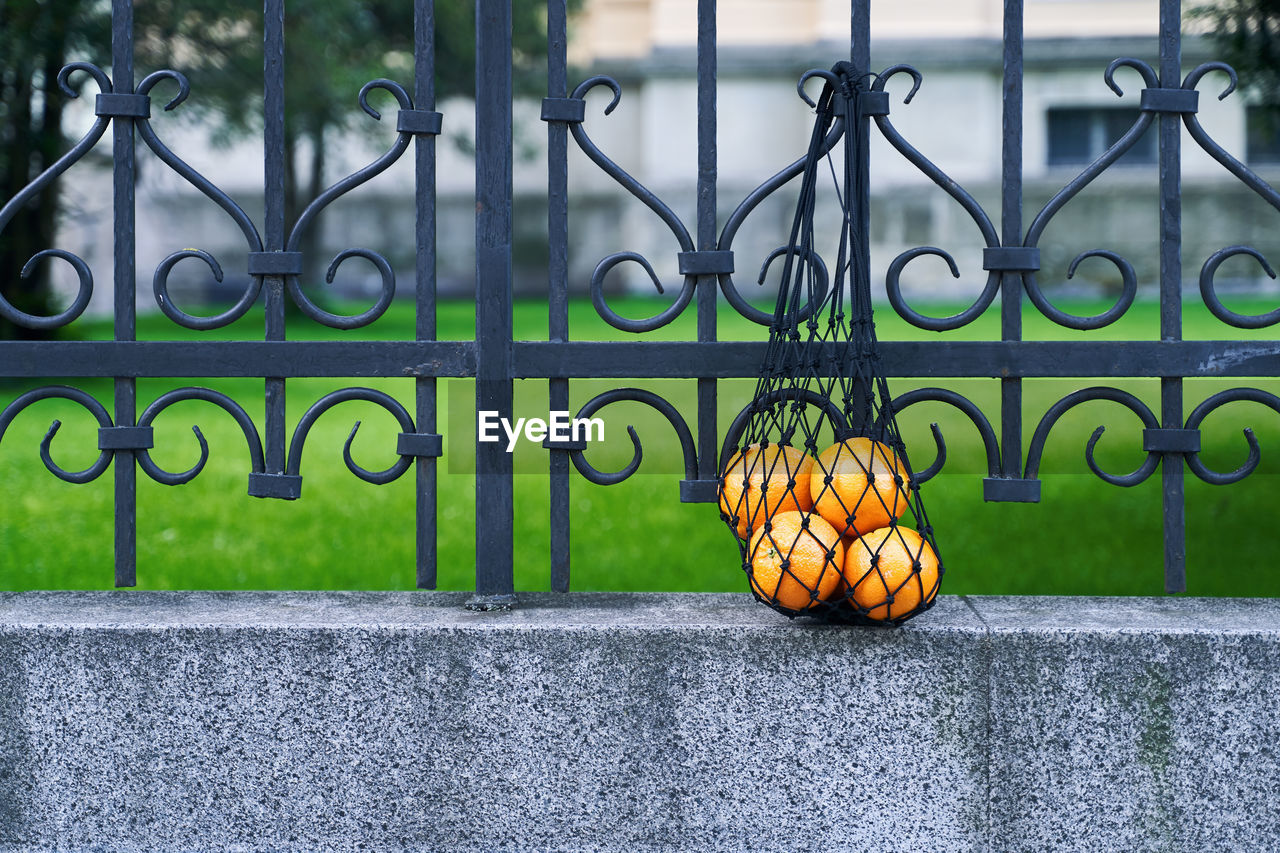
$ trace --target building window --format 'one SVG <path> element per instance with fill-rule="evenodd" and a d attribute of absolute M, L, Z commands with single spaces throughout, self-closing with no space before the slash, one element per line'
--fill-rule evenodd
<path fill-rule="evenodd" d="M 1250 106 L 1246 112 L 1246 158 L 1249 163 L 1271 164 L 1280 163 L 1280 107 Z"/>
<path fill-rule="evenodd" d="M 1085 165 L 1097 159 L 1137 121 L 1140 113 L 1139 109 L 1119 107 L 1050 108 L 1047 112 L 1048 138 L 1048 166 Z M 1157 159 L 1157 136 L 1150 128 L 1127 152 L 1119 158 L 1116 165 L 1135 165 L 1154 164 Z"/>

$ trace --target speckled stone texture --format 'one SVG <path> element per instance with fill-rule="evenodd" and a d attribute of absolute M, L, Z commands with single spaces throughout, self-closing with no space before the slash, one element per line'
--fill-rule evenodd
<path fill-rule="evenodd" d="M 971 598 L 991 632 L 991 706 L 992 851 L 1280 851 L 1280 600 L 1012 598 Z"/>
<path fill-rule="evenodd" d="M 739 595 L 523 595 L 521 608 L 507 613 L 467 613 L 463 595 L 420 593 L 0 593 L 0 850 L 390 851 L 969 850 L 987 848 L 990 817 L 988 763 L 990 633 L 968 602 L 952 597 L 902 629 L 839 628 L 789 621 Z"/>
<path fill-rule="evenodd" d="M 401 593 L 0 593 L 0 851 L 303 851 L 1050 850 L 1280 850 L 1280 600 L 943 597 L 935 609 L 902 629 L 839 628 L 787 621 L 740 595 L 524 594 L 521 608 L 507 613 L 467 613 L 463 594 Z"/>

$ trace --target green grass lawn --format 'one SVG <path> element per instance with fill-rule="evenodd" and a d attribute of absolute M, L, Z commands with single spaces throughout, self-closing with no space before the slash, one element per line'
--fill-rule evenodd
<path fill-rule="evenodd" d="M 210 443 L 206 470 L 188 486 L 164 487 L 138 473 L 138 584 L 140 588 L 409 589 L 414 580 L 413 475 L 381 488 L 355 479 L 341 462 L 342 446 L 355 419 L 364 422 L 352 452 L 369 469 L 391 465 L 397 425 L 382 409 L 364 403 L 345 403 L 320 418 L 307 441 L 300 502 L 258 500 L 247 496 L 248 455 L 238 428 L 220 409 L 195 401 L 178 405 L 157 420 L 153 459 L 169 470 L 185 470 L 197 457 L 190 425 L 198 424 Z M 1041 467 L 1043 498 L 1040 504 L 986 504 L 981 499 L 985 466 L 976 432 L 964 417 L 943 404 L 921 404 L 900 419 L 915 467 L 922 469 L 933 455 L 928 423 L 937 420 L 948 443 L 948 465 L 921 491 L 948 571 L 943 590 L 954 593 L 1157 594 L 1162 590 L 1162 540 L 1159 473 L 1132 490 L 1113 487 L 1089 473 L 1082 454 L 1094 427 L 1107 425 L 1096 455 L 1108 471 L 1129 471 L 1141 462 L 1141 425 L 1116 404 L 1096 402 L 1074 409 L 1054 428 Z M 616 470 L 631 457 L 625 426 L 633 423 L 645 446 L 641 472 L 620 485 L 600 488 L 571 473 L 573 588 L 620 590 L 745 590 L 736 544 L 712 505 L 679 503 L 680 455 L 675 435 L 662 417 L 636 403 L 606 408 L 607 441 L 588 452 L 596 467 Z M 54 400 L 34 405 L 16 419 L 0 446 L 6 500 L 0 514 L 0 589 L 111 587 L 112 578 L 112 475 L 83 486 L 66 484 L 50 475 L 39 461 L 39 443 L 54 417 L 65 422 L 52 446 L 54 458 L 66 468 L 86 468 L 96 457 L 96 425 L 79 406 Z M 1251 425 L 1264 449 L 1261 468 L 1241 484 L 1209 487 L 1187 472 L 1188 592 L 1203 595 L 1280 595 L 1280 574 L 1273 569 L 1273 512 L 1280 494 L 1280 418 L 1262 406 L 1232 405 L 1211 416 L 1203 428 L 1204 460 L 1221 471 L 1238 467 L 1247 451 L 1240 429 Z M 475 558 L 472 385 L 468 380 L 442 380 L 439 420 L 447 442 L 439 478 L 439 587 L 464 590 L 473 584 Z M 546 589 L 549 583 L 548 479 L 544 451 L 517 452 L 515 543 L 517 589 Z M 1152 339 L 1158 337 L 1158 306 L 1139 302 L 1120 323 L 1094 333 L 1064 331 L 1027 310 L 1024 336 L 1029 339 Z M 305 409 L 329 390 L 357 383 L 386 390 L 412 410 L 410 380 L 295 380 L 288 384 L 290 430 Z M 412 308 L 398 305 L 372 327 L 345 334 L 300 322 L 289 337 L 412 338 Z M 1028 380 L 1025 384 L 1024 446 L 1048 405 L 1090 381 Z M 1232 330 L 1188 302 L 1185 338 L 1267 338 L 1273 333 Z M 447 302 L 439 308 L 439 338 L 469 339 L 473 331 L 473 305 Z M 588 302 L 574 302 L 570 328 L 575 339 L 616 339 L 624 336 L 599 320 Z M 993 379 L 942 382 L 976 401 L 999 430 L 998 385 Z M 262 380 L 211 380 L 202 384 L 230 393 L 261 423 Z M 517 338 L 546 338 L 546 302 L 518 302 L 514 319 Z M 1251 384 L 1280 393 L 1280 381 L 1187 380 L 1186 411 L 1221 388 Z M 670 399 L 692 424 L 695 410 L 693 381 L 636 382 Z M 733 380 L 720 385 L 720 428 L 748 401 L 754 383 Z M 546 382 L 517 383 L 517 414 L 535 416 L 547 410 Z M 720 339 L 763 339 L 766 331 L 726 311 L 720 321 Z M 926 337 L 884 309 L 878 312 L 880 338 L 890 340 Z M 994 310 L 950 339 L 998 339 L 999 314 Z M 182 332 L 158 315 L 140 318 L 140 339 L 166 339 Z M 692 309 L 645 340 L 694 338 Z M 260 339 L 261 318 L 252 317 L 205 337 Z M 1158 381 L 1115 382 L 1159 411 Z M 620 314 L 646 317 L 663 305 L 644 298 L 615 301 Z M 574 408 L 598 393 L 622 382 L 574 381 Z M 180 382 L 139 381 L 140 408 Z M 75 382 L 108 403 L 110 381 Z M 110 337 L 109 324 L 87 324 L 84 337 Z M 1241 301 L 1232 307 L 1252 314 L 1275 306 Z M 1080 313 L 1096 313 L 1104 305 L 1064 305 Z M 8 385 L 2 398 L 7 402 L 25 386 Z M 915 385 L 894 381 L 895 395 Z"/>

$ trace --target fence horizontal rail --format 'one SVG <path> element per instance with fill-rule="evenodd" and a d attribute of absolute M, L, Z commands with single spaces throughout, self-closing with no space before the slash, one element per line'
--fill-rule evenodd
<path fill-rule="evenodd" d="M 879 344 L 886 375 L 898 377 L 999 378 L 1144 377 L 1215 377 L 1276 376 L 1280 368 L 1280 341 L 884 341 Z M 763 342 L 641 342 L 620 344 L 581 341 L 575 342 L 517 342 L 512 346 L 515 378 L 756 378 L 767 345 Z"/>
<path fill-rule="evenodd" d="M 459 377 L 476 375 L 475 342 L 453 341 L 145 341 L 76 342 L 0 342 L 0 375 L 21 378 L 58 376 L 81 377 L 363 377 Z"/>
<path fill-rule="evenodd" d="M 16 378 L 54 377 L 302 377 L 459 378 L 476 376 L 476 344 L 471 341 L 240 341 L 0 342 L 0 375 Z M 1230 377 L 1268 377 L 1280 375 L 1280 340 L 1246 341 L 941 341 L 883 342 L 881 348 L 886 375 L 917 378 Z M 513 377 L 519 379 L 574 378 L 755 378 L 766 344 L 762 342 L 559 342 L 517 341 L 512 344 Z"/>

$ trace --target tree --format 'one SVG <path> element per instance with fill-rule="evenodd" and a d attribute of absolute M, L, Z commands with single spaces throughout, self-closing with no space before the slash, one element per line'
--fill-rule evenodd
<path fill-rule="evenodd" d="M 285 17 L 286 72 L 286 217 L 290 225 L 329 182 L 324 155 L 326 138 L 338 131 L 376 128 L 353 104 L 361 85 L 377 77 L 393 77 L 412 90 L 413 5 L 403 0 L 309 0 L 290 4 Z M 102 0 L 0 0 L 0 189 L 6 202 L 67 149 L 61 126 L 65 95 L 57 90 L 57 71 L 72 58 L 104 64 L 109 53 L 109 10 Z M 191 79 L 194 93 L 181 110 L 211 124 L 214 142 L 261 132 L 263 15 L 261 0 L 134 0 L 137 77 L 163 67 L 181 71 Z M 22 281 L 17 273 L 32 255 L 53 245 L 58 211 L 56 185 L 18 214 L 0 236 L 0 293 L 27 313 L 49 314 L 48 263 L 38 265 L 32 278 Z M 465 0 L 440 0 L 435 5 L 436 97 L 470 93 L 474 88 L 474 4 Z M 528 89 L 540 80 L 546 51 L 545 5 L 517 0 L 513 3 L 516 80 Z M 0 320 L 0 338 L 32 334 Z M 313 244 L 303 244 L 304 256 L 318 262 Z"/>
<path fill-rule="evenodd" d="M 104 50 L 93 50 L 108 33 L 92 0 L 70 0 L 56 4 L 27 0 L 0 0 L 0 204 L 7 203 L 65 152 L 66 145 L 61 129 L 66 97 L 57 85 L 58 72 L 72 56 L 100 62 Z M 26 204 L 0 233 L 0 294 L 20 311 L 43 316 L 53 313 L 50 295 L 50 262 L 36 264 L 27 279 L 19 273 L 35 254 L 53 246 L 57 222 L 57 182 Z M 49 333 L 18 326 L 0 316 L 0 338 L 37 338 Z"/>
<path fill-rule="evenodd" d="M 313 0 L 285 13 L 285 78 L 286 220 L 290 225 L 335 176 L 326 175 L 326 139 L 336 132 L 385 132 L 355 107 L 355 95 L 366 81 L 391 76 L 412 92 L 413 64 L 413 5 L 402 0 Z M 154 68 L 173 67 L 186 73 L 199 90 L 182 108 L 203 113 L 220 123 L 219 140 L 261 131 L 262 0 L 135 0 L 140 63 Z M 437 99 L 474 91 L 474 3 L 450 0 L 435 3 L 435 62 Z M 513 36 L 517 78 L 527 82 L 541 70 L 546 53 L 545 4 L 516 1 L 513 5 Z M 300 249 L 310 265 L 308 279 L 328 261 L 317 253 L 318 226 L 304 234 Z"/>
<path fill-rule="evenodd" d="M 1220 0 L 1214 3 L 1193 7 L 1190 17 L 1206 22 L 1210 38 L 1222 59 L 1238 72 L 1242 89 L 1256 99 L 1256 109 L 1251 111 L 1247 127 L 1249 146 L 1270 147 L 1280 135 L 1280 0 Z"/>
<path fill-rule="evenodd" d="M 1273 107 L 1280 106 L 1280 0 L 1220 0 L 1214 3 L 1198 6 L 1191 10 L 1190 17 L 1206 22 L 1210 37 L 1222 58 L 1239 73 L 1243 87 L 1256 95 L 1261 103 Z"/>

